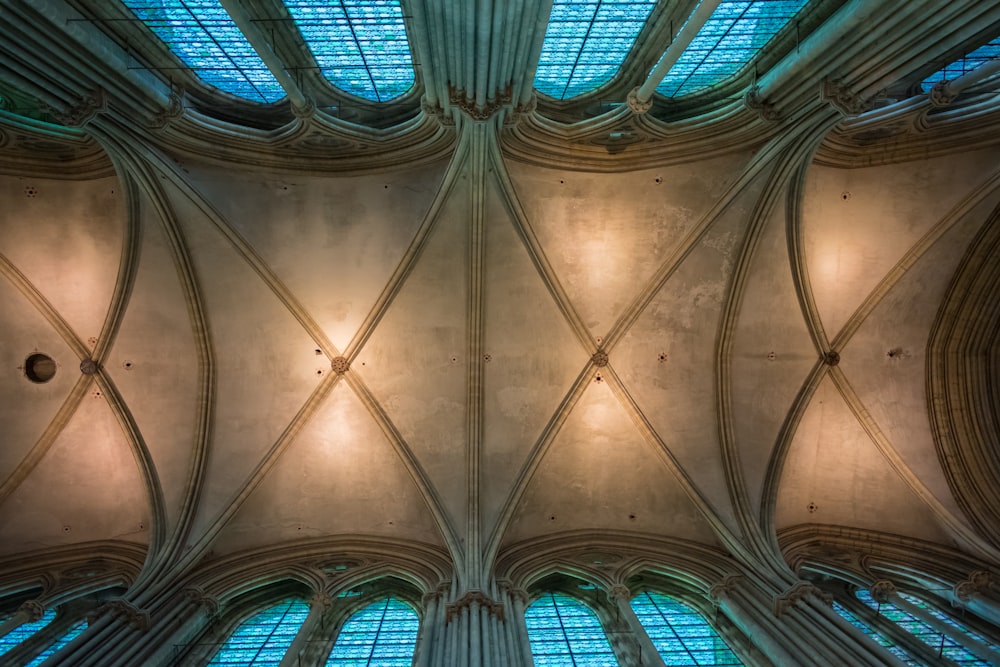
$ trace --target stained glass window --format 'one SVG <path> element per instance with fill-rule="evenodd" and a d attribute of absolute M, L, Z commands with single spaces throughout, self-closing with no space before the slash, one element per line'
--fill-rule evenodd
<path fill-rule="evenodd" d="M 842 617 L 878 643 L 898 658 L 905 664 L 915 667 L 920 667 L 921 663 L 917 661 L 910 656 L 902 649 L 893 642 L 886 638 L 848 609 L 838 602 L 834 602 L 833 606 L 836 612 Z"/>
<path fill-rule="evenodd" d="M 916 637 L 921 641 L 926 644 L 939 655 L 949 659 L 961 665 L 985 665 L 985 663 L 961 645 L 941 633 L 925 622 L 898 608 L 890 602 L 880 603 L 875 600 L 867 590 L 857 590 L 856 595 L 861 601 L 875 610 L 885 618 Z"/>
<path fill-rule="evenodd" d="M 410 667 L 413 660 L 419 623 L 416 613 L 406 604 L 393 598 L 387 598 L 365 607 L 351 616 L 341 630 L 327 662 L 327 667 Z"/>
<path fill-rule="evenodd" d="M 253 101 L 272 103 L 284 97 L 284 91 L 218 0 L 124 0 L 124 4 L 158 36 L 203 82 L 231 94 Z"/>
<path fill-rule="evenodd" d="M 41 618 L 36 621 L 29 622 L 21 625 L 9 633 L 0 638 L 0 655 L 9 651 L 27 639 L 50 623 L 56 616 L 56 610 L 50 609 L 45 612 Z"/>
<path fill-rule="evenodd" d="M 671 665 L 693 665 L 738 666 L 743 664 L 723 640 L 698 612 L 675 600 L 657 593 L 644 592 L 631 599 L 632 608 L 665 663 Z"/>
<path fill-rule="evenodd" d="M 923 80 L 924 87 L 929 88 L 939 81 L 944 80 L 952 80 L 969 72 L 989 61 L 1000 58 L 1000 36 L 968 54 L 956 60 Z"/>
<path fill-rule="evenodd" d="M 554 0 L 534 83 L 536 90 L 556 99 L 568 99 L 595 89 L 607 82 L 617 73 L 656 4 L 656 0 Z"/>
<path fill-rule="evenodd" d="M 374 101 L 383 102 L 397 97 L 407 92 L 415 82 L 410 49 L 399 0 L 285 0 L 285 5 L 296 23 L 303 38 L 311 50 L 324 76 L 335 86 L 351 94 Z"/>
<path fill-rule="evenodd" d="M 83 632 L 87 626 L 85 622 L 80 622 L 60 637 L 43 652 L 26 665 L 26 667 L 35 667 L 41 664 L 51 656 L 64 647 Z"/>
<path fill-rule="evenodd" d="M 209 665 L 240 665 L 246 667 L 255 666 L 278 666 L 308 615 L 309 608 L 304 602 L 297 600 L 286 600 L 255 615 L 242 623 L 214 656 Z"/>
<path fill-rule="evenodd" d="M 806 4 L 806 0 L 723 0 L 680 57 L 657 88 L 657 92 L 668 97 L 678 97 L 708 88 L 725 80 L 739 72 L 794 16 Z"/>
<path fill-rule="evenodd" d="M 955 619 L 917 597 L 904 593 L 899 593 L 899 596 L 914 605 L 921 608 L 940 621 L 954 628 L 960 632 L 971 637 L 995 651 L 1000 652 L 1000 647 L 986 637 L 972 630 Z"/>
<path fill-rule="evenodd" d="M 618 663 L 599 620 L 590 608 L 573 598 L 559 594 L 547 593 L 531 604 L 524 612 L 535 667 L 618 667 Z"/>

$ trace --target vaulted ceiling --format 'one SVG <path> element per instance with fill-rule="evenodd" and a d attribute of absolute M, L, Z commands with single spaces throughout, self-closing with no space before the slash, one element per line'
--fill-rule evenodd
<path fill-rule="evenodd" d="M 762 562 L 780 562 L 779 535 L 805 526 L 861 529 L 926 540 L 999 561 L 997 414 L 997 208 L 1000 203 L 1000 108 L 995 78 L 976 83 L 948 106 L 935 106 L 912 82 L 1000 33 L 1000 11 L 993 2 L 816 3 L 809 32 L 762 59 L 761 69 L 695 101 L 655 97 L 649 110 L 625 103 L 670 40 L 660 33 L 694 4 L 665 2 L 617 78 L 595 94 L 567 102 L 533 96 L 531 82 L 548 12 L 545 3 L 525 2 L 518 14 L 478 2 L 465 23 L 451 2 L 413 3 L 407 25 L 417 58 L 417 87 L 394 105 L 341 106 L 238 103 L 199 84 L 191 74 L 163 75 L 161 44 L 128 40 L 135 27 L 110 29 L 94 15 L 107 4 L 45 1 L 0 14 L 0 81 L 26 99 L 0 117 L 0 360 L 0 557 L 109 540 L 140 544 L 157 560 L 187 568 L 202 559 L 337 538 L 419 546 L 447 556 L 461 576 L 477 582 L 507 548 L 555 535 L 616 535 L 691 543 Z M 56 361 L 51 381 L 32 382 L 25 365 L 38 352 Z M 495 54 L 460 36 L 487 25 Z M 243 3 L 251 15 L 271 4 Z"/>

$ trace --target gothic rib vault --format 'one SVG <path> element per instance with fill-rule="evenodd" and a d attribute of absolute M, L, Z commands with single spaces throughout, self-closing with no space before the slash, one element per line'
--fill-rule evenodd
<path fill-rule="evenodd" d="M 878 663 L 872 649 L 846 633 L 819 600 L 799 592 L 801 565 L 841 557 L 927 558 L 945 582 L 1000 568 L 997 247 L 1000 194 L 1000 116 L 995 79 L 940 107 L 926 93 L 887 100 L 880 92 L 1000 27 L 1000 9 L 992 2 L 825 3 L 821 25 L 755 81 L 753 91 L 696 109 L 661 101 L 639 112 L 623 102 L 644 75 L 635 61 L 609 89 L 621 103 L 609 108 L 535 100 L 530 79 L 547 15 L 542 3 L 526 2 L 519 16 L 488 3 L 469 4 L 473 25 L 492 25 L 495 52 L 454 34 L 451 2 L 415 3 L 410 29 L 422 89 L 389 112 L 398 122 L 375 128 L 376 106 L 350 122 L 312 104 L 248 112 L 245 125 L 222 100 L 128 66 L 125 48 L 88 17 L 99 2 L 0 4 L 0 81 L 22 91 L 61 126 L 4 111 L 0 120 L 0 357 L 0 593 L 57 598 L 91 576 L 93 591 L 114 583 L 124 601 L 75 641 L 65 664 L 127 664 L 166 658 L 178 596 L 186 587 L 224 602 L 285 578 L 318 593 L 344 575 L 359 583 L 392 574 L 423 595 L 428 617 L 478 593 L 513 610 L 517 591 L 554 572 L 584 575 L 610 591 L 644 571 L 676 581 L 718 602 L 739 575 L 753 582 L 741 600 L 726 602 L 759 664 L 795 658 L 796 646 L 821 646 L 830 664 Z M 36 352 L 55 360 L 56 375 L 42 384 L 25 377 L 25 362 Z M 752 620 L 787 593 L 805 611 Z M 426 664 L 461 664 L 448 650 L 424 649 Z M 445 620 L 426 633 L 447 636 Z"/>

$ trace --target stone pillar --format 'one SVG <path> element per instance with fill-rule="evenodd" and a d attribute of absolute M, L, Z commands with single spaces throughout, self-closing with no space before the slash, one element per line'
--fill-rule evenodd
<path fill-rule="evenodd" d="M 323 616 L 332 604 L 332 600 L 328 594 L 324 592 L 313 593 L 309 600 L 310 609 L 307 616 L 281 661 L 278 667 L 295 667 L 298 663 L 299 654 L 308 646 L 308 642 L 317 626 L 321 623 Z"/>
<path fill-rule="evenodd" d="M 533 664 L 531 649 L 525 621 L 525 613 L 528 597 L 526 591 L 516 588 L 509 588 L 508 596 L 512 603 L 513 615 L 508 624 L 511 628 L 512 654 L 517 656 L 517 662 L 512 661 L 512 664 L 529 666 Z"/>
<path fill-rule="evenodd" d="M 457 601 L 447 605 L 446 617 L 443 631 L 447 636 L 448 652 L 439 660 L 436 655 L 431 663 L 435 667 L 512 667 L 506 660 L 506 652 L 500 649 L 501 638 L 506 634 L 501 626 L 505 624 L 505 613 L 503 605 L 495 601 L 481 591 L 470 591 Z"/>
<path fill-rule="evenodd" d="M 708 597 L 775 665 L 795 665 L 799 663 L 774 636 L 774 629 L 764 624 L 767 617 L 760 609 L 754 609 L 755 605 L 744 594 L 737 592 L 737 587 L 744 579 L 739 575 L 729 575 L 710 588 Z"/>
<path fill-rule="evenodd" d="M 612 587 L 608 594 L 609 600 L 614 603 L 620 617 L 636 639 L 640 652 L 638 659 L 638 664 L 643 666 L 660 667 L 666 667 L 664 661 L 636 615 L 630 604 L 631 596 L 630 590 L 624 585 L 619 584 Z"/>
<path fill-rule="evenodd" d="M 132 645 L 132 649 L 123 654 L 118 661 L 123 664 L 143 664 L 158 665 L 175 664 L 180 654 L 191 641 L 198 637 L 204 628 L 219 611 L 220 603 L 215 597 L 207 595 L 202 589 L 194 587 L 183 590 L 180 603 L 170 610 L 154 624 L 155 634 L 151 632 L 143 642 L 137 642 Z"/>
<path fill-rule="evenodd" d="M 27 623 L 34 622 L 41 619 L 45 612 L 45 607 L 41 601 L 37 600 L 28 600 L 21 604 L 16 613 L 2 624 L 0 624 L 0 637 L 5 636 L 19 627 Z"/>

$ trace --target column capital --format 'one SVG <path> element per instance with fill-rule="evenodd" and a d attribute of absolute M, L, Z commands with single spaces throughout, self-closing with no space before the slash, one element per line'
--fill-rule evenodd
<path fill-rule="evenodd" d="M 742 575 L 734 574 L 725 575 L 722 580 L 712 586 L 708 592 L 708 598 L 714 603 L 718 604 L 720 600 L 734 590 L 743 577 Z"/>
<path fill-rule="evenodd" d="M 631 600 L 632 595 L 628 587 L 622 584 L 616 584 L 608 591 L 607 595 L 610 601 L 615 602 L 621 600 L 627 603 Z"/>
<path fill-rule="evenodd" d="M 799 581 L 794 584 L 788 589 L 774 598 L 774 612 L 775 616 L 780 617 L 789 609 L 795 606 L 798 602 L 807 598 L 810 596 L 814 596 L 827 604 L 832 604 L 832 596 L 824 592 L 813 584 L 805 581 Z"/>
<path fill-rule="evenodd" d="M 109 601 L 97 609 L 92 616 L 88 614 L 88 623 L 92 625 L 92 621 L 105 615 L 110 615 L 116 619 L 121 619 L 128 625 L 144 633 L 150 628 L 150 616 L 148 611 L 141 609 L 124 599 L 115 599 Z"/>
<path fill-rule="evenodd" d="M 873 598 L 878 602 L 882 603 L 888 601 L 889 596 L 896 594 L 897 590 L 895 585 L 891 581 L 882 579 L 874 582 L 870 588 L 869 591 Z"/>
<path fill-rule="evenodd" d="M 955 584 L 953 591 L 956 598 L 966 603 L 973 595 L 989 589 L 993 583 L 992 575 L 988 572 L 983 570 L 977 570 L 970 573 L 966 579 Z"/>
<path fill-rule="evenodd" d="M 45 607 L 39 600 L 28 600 L 21 604 L 17 612 L 25 614 L 28 622 L 33 622 L 41 619 L 45 612 Z"/>
<path fill-rule="evenodd" d="M 218 599 L 214 596 L 208 595 L 201 587 L 195 586 L 191 586 L 184 589 L 183 593 L 184 599 L 203 608 L 209 617 L 214 616 L 218 613 L 221 605 Z"/>
<path fill-rule="evenodd" d="M 311 610 L 316 609 L 320 609 L 324 610 L 330 607 L 333 601 L 330 595 L 325 592 L 316 592 L 307 599 Z"/>
<path fill-rule="evenodd" d="M 475 603 L 486 609 L 491 616 L 494 616 L 503 621 L 505 617 L 504 609 L 504 605 L 493 600 L 480 590 L 471 590 L 453 603 L 447 605 L 446 612 L 446 622 L 449 622 L 458 616 L 462 610 L 468 608 Z"/>

